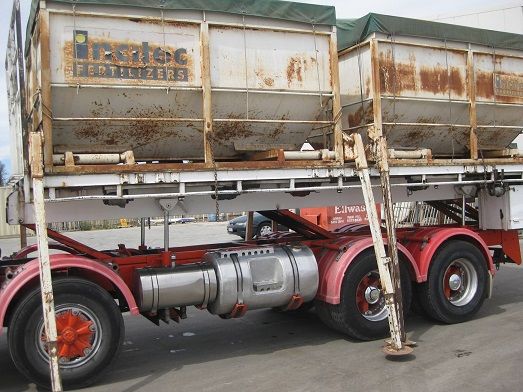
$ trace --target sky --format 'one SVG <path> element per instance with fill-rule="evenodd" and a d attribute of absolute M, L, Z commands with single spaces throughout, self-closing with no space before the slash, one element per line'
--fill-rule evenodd
<path fill-rule="evenodd" d="M 444 16 L 464 14 L 493 9 L 513 5 L 523 5 L 523 0 L 445 0 L 432 1 L 412 0 L 367 0 L 361 1 L 339 0 L 301 0 L 301 2 L 336 6 L 337 18 L 353 18 L 362 16 L 370 12 L 426 19 L 433 19 Z M 0 0 L 0 63 L 3 67 L 0 71 L 0 160 L 5 163 L 9 172 L 10 164 L 9 125 L 7 104 L 4 63 L 8 32 L 12 6 L 12 0 Z M 31 0 L 20 0 L 21 4 L 23 25 L 25 25 Z"/>

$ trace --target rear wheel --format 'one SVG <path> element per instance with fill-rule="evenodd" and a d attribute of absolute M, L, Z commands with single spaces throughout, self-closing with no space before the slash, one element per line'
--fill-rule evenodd
<path fill-rule="evenodd" d="M 103 289 L 91 282 L 75 278 L 64 278 L 53 281 L 58 338 L 57 342 L 61 377 L 64 387 L 71 388 L 84 387 L 93 383 L 106 370 L 116 357 L 124 337 L 124 329 L 122 315 L 113 298 Z M 39 385 L 49 388 L 49 361 L 43 317 L 40 291 L 39 287 L 29 293 L 17 306 L 9 323 L 8 336 L 9 350 L 14 363 L 22 374 Z"/>
<path fill-rule="evenodd" d="M 315 304 L 319 316 L 325 324 L 338 331 L 360 340 L 370 340 L 387 336 L 389 332 L 388 313 L 377 267 L 376 259 L 373 251 L 367 251 L 354 260 L 345 274 L 342 286 L 340 304 L 334 305 L 319 301 Z M 412 295 L 412 287 L 408 270 L 406 263 L 400 261 L 401 279 L 401 285 L 403 297 L 403 308 L 405 312 L 410 306 Z"/>
<path fill-rule="evenodd" d="M 479 310 L 485 298 L 488 279 L 487 263 L 484 256 L 477 246 L 465 241 L 454 240 L 444 244 L 434 258 L 430 266 L 427 281 L 419 286 L 420 302 L 424 310 L 432 318 L 447 323 L 456 323 L 468 320 Z"/>

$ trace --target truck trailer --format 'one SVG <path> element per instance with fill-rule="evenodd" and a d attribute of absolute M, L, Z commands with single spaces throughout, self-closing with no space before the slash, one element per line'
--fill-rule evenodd
<path fill-rule="evenodd" d="M 123 312 L 145 317 L 154 323 L 182 322 L 190 305 L 227 319 L 242 317 L 249 310 L 267 308 L 289 311 L 314 307 L 324 324 L 353 338 L 370 341 L 391 335 L 384 348 L 386 355 L 408 355 L 413 345 L 405 335 L 403 315 L 416 300 L 430 318 L 448 324 L 469 321 L 491 294 L 496 267 L 505 262 L 521 264 L 518 230 L 523 228 L 523 159 L 512 143 L 523 127 L 523 36 L 519 35 L 374 14 L 356 20 L 337 20 L 334 7 L 280 1 L 88 0 L 33 0 L 24 43 L 18 1 L 14 1 L 6 63 L 14 177 L 7 205 L 8 223 L 22 226 L 21 250 L 0 261 L 0 324 L 6 328 L 10 354 L 19 372 L 37 384 L 55 389 L 83 387 L 95 382 L 116 359 L 124 338 Z M 255 211 L 291 230 L 240 242 L 176 247 L 170 246 L 169 215 Z M 110 250 L 94 249 L 46 227 L 51 222 L 141 217 L 141 245 L 135 249 L 122 244 Z M 343 226 L 343 230 L 329 231 L 289 210 L 330 205 L 364 205 L 369 222 Z M 422 202 L 443 217 L 432 224 L 395 228 L 394 202 Z M 164 246 L 159 249 L 146 246 L 145 218 L 164 216 Z M 38 244 L 26 246 L 24 230 L 35 230 Z M 307 141 L 315 150 L 300 151 Z M 381 218 L 375 204 L 382 204 Z"/>

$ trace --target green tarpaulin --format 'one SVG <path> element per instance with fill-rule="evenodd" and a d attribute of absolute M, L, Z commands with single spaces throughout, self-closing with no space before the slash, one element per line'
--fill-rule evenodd
<path fill-rule="evenodd" d="M 100 5 L 147 8 L 174 10 L 201 10 L 270 18 L 321 25 L 336 25 L 335 7 L 276 0 L 52 0 L 52 2 L 85 5 Z M 27 27 L 26 48 L 32 31 L 38 7 L 40 0 L 33 0 Z"/>
<path fill-rule="evenodd" d="M 461 26 L 414 19 L 371 13 L 359 19 L 341 19 L 337 20 L 338 38 L 338 51 L 343 50 L 363 41 L 373 33 L 381 33 L 389 35 L 420 37 L 477 44 L 498 48 L 523 50 L 523 35 L 495 31 Z"/>

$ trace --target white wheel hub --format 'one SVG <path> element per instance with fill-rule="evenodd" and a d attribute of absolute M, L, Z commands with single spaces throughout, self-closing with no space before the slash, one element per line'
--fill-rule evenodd
<path fill-rule="evenodd" d="M 370 286 L 366 288 L 365 293 L 365 298 L 368 303 L 372 305 L 378 302 L 380 298 L 380 294 L 381 292 L 378 288 L 373 286 Z"/>
<path fill-rule="evenodd" d="M 462 284 L 462 280 L 460 275 L 456 274 L 452 274 L 449 278 L 449 286 L 453 291 L 459 290 Z"/>

